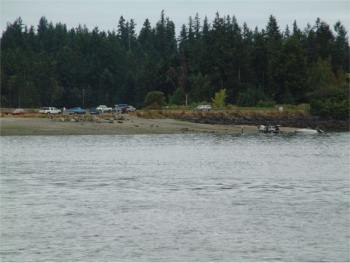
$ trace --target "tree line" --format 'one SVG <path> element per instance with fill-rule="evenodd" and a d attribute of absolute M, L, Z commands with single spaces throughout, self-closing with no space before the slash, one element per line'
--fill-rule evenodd
<path fill-rule="evenodd" d="M 203 20 L 197 14 L 182 26 L 179 36 L 176 36 L 174 22 L 162 12 L 158 22 L 153 27 L 148 19 L 145 20 L 139 33 L 135 31 L 136 24 L 133 19 L 126 20 L 122 15 L 116 25 L 116 30 L 106 32 L 95 28 L 90 30 L 84 26 L 69 29 L 62 23 L 54 24 L 42 16 L 36 28 L 25 26 L 20 17 L 8 25 L 1 37 L 1 105 L 11 107 L 34 107 L 51 105 L 60 107 L 81 106 L 87 107 L 100 104 L 113 105 L 119 103 L 127 103 L 143 107 L 146 94 L 152 91 L 159 91 L 164 93 L 167 103 L 172 104 L 196 103 L 209 101 L 218 90 L 226 89 L 228 103 L 250 106 L 267 103 L 279 103 L 290 104 L 309 103 L 316 98 L 329 98 L 329 94 L 335 94 L 339 97 L 348 97 L 349 47 L 348 37 L 344 26 L 338 21 L 333 27 L 318 18 L 313 26 L 307 25 L 305 29 L 300 29 L 295 20 L 292 27 L 280 28 L 274 16 L 269 17 L 265 29 L 250 29 L 246 23 L 240 25 L 234 16 L 221 16 L 217 13 L 212 22 L 206 16 Z"/>

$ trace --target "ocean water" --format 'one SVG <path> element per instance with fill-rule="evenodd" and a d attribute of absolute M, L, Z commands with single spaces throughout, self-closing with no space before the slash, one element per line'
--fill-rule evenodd
<path fill-rule="evenodd" d="M 112 136 L 46 136 L 0 137 L 1 146 L 0 225 L 0 260 L 6 261 L 263 261 L 350 261 L 350 133 L 334 133 L 326 136 L 273 136 L 265 135 L 239 136 L 203 134 Z"/>

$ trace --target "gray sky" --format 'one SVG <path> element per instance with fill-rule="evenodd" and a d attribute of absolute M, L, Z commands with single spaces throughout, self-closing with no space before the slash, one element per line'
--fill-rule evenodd
<path fill-rule="evenodd" d="M 158 20 L 162 9 L 164 9 L 166 14 L 175 22 L 177 32 L 179 32 L 180 28 L 183 23 L 187 23 L 189 16 L 194 16 L 197 11 L 202 19 L 206 14 L 211 22 L 214 17 L 217 10 L 222 15 L 226 14 L 235 15 L 239 23 L 247 22 L 248 26 L 253 29 L 256 25 L 260 28 L 265 27 L 270 14 L 273 14 L 277 19 L 282 30 L 287 24 L 291 25 L 295 18 L 297 20 L 299 27 L 304 28 L 307 23 L 313 24 L 318 17 L 332 25 L 339 20 L 345 25 L 348 31 L 350 27 L 350 0 L 238 0 L 133 0 L 22 0 L 0 0 L 1 6 L 1 20 L 0 27 L 1 33 L 6 27 L 7 22 L 13 22 L 16 18 L 20 16 L 26 25 L 37 25 L 40 17 L 45 16 L 49 21 L 66 23 L 69 28 L 84 24 L 91 29 L 96 26 L 102 30 L 112 30 L 117 28 L 118 20 L 121 14 L 127 19 L 134 18 L 137 24 L 137 33 L 144 22 L 145 18 L 149 18 L 153 26 Z"/>

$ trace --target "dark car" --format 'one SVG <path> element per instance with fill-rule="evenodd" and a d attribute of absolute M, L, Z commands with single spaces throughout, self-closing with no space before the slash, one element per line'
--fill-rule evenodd
<path fill-rule="evenodd" d="M 86 112 L 85 110 L 80 107 L 73 107 L 75 108 L 68 109 L 67 112 L 69 114 L 85 114 Z"/>
<path fill-rule="evenodd" d="M 118 104 L 116 105 L 115 106 L 115 111 L 118 112 L 125 113 L 129 110 L 127 110 L 129 105 L 127 104 Z"/>

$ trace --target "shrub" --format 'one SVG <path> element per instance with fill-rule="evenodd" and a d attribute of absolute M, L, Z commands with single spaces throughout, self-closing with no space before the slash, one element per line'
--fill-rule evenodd
<path fill-rule="evenodd" d="M 152 92 L 148 92 L 145 99 L 145 106 L 150 109 L 159 109 L 163 106 L 165 105 L 165 97 L 163 92 L 159 91 L 150 91 Z"/>
<path fill-rule="evenodd" d="M 220 91 L 216 92 L 214 98 L 212 99 L 213 105 L 214 108 L 221 109 L 225 107 L 226 103 L 227 94 L 226 93 L 226 89 L 221 89 Z"/>
<path fill-rule="evenodd" d="M 311 113 L 318 116 L 327 118 L 342 119 L 348 119 L 349 117 L 349 99 L 323 98 L 325 99 L 316 99 L 312 101 L 311 102 Z"/>
<path fill-rule="evenodd" d="M 329 92 L 328 96 L 320 97 L 311 100 L 310 107 L 311 114 L 316 115 L 321 117 L 339 119 L 349 119 L 349 98 L 347 93 L 341 90 L 335 91 L 335 90 L 330 94 Z"/>

